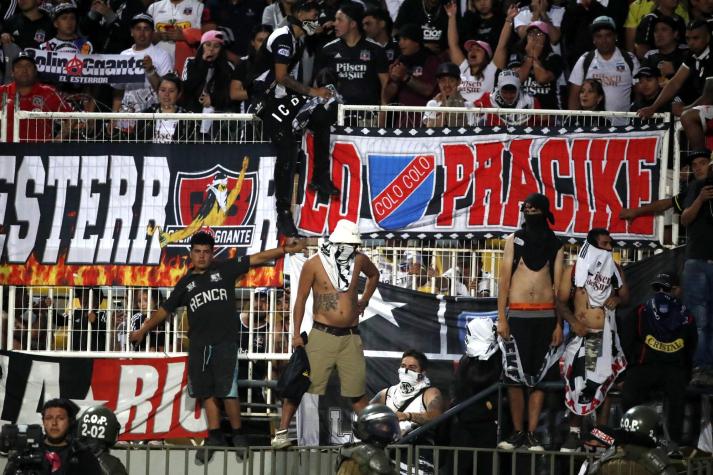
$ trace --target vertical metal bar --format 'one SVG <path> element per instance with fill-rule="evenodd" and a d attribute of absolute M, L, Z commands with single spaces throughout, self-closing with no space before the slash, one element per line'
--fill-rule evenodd
<path fill-rule="evenodd" d="M 113 288 L 109 287 L 107 291 L 107 303 L 106 314 L 105 337 L 105 345 L 104 351 L 110 351 L 113 340 L 115 337 L 113 329 L 114 328 L 113 321 Z"/>
<path fill-rule="evenodd" d="M 45 335 L 45 348 L 48 350 L 52 350 L 51 339 L 53 332 L 53 324 L 52 317 L 54 310 L 54 287 L 49 287 L 47 295 L 49 299 L 50 303 L 46 309 L 47 317 L 45 325 L 46 330 Z M 2 304 L 1 297 L 0 295 L 0 308 L 2 308 Z M 1 342 L 1 336 L 0 339 Z"/>
<path fill-rule="evenodd" d="M 22 349 L 32 350 L 32 326 L 32 322 L 34 314 L 33 304 L 33 300 L 34 296 L 33 287 L 29 286 L 31 287 L 26 287 L 27 303 L 28 307 L 23 313 L 23 315 L 27 315 L 26 329 L 23 330 L 26 335 L 27 347 Z M 24 316 L 23 319 L 24 322 Z"/>
<path fill-rule="evenodd" d="M 13 143 L 19 143 L 20 139 L 19 114 L 20 113 L 18 103 L 19 105 L 19 93 L 16 93 L 13 104 L 14 111 L 13 116 Z"/>
<path fill-rule="evenodd" d="M 94 293 L 90 287 L 88 287 L 87 290 L 89 297 L 89 301 L 86 308 L 87 312 L 86 324 L 87 324 L 86 330 L 81 330 L 86 332 L 86 350 L 89 351 L 91 350 L 92 329 L 92 325 L 88 317 L 89 313 L 93 310 L 94 306 Z M 83 307 L 85 304 L 83 301 L 82 303 Z"/>
<path fill-rule="evenodd" d="M 16 295 L 16 286 L 10 286 L 8 298 L 9 298 L 8 305 L 8 321 L 7 344 L 7 349 L 12 350 L 14 345 L 15 319 L 16 307 L 15 303 Z"/>

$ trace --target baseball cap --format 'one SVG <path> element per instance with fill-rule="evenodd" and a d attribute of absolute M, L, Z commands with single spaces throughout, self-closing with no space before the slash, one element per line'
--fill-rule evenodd
<path fill-rule="evenodd" d="M 531 22 L 527 27 L 527 31 L 533 28 L 535 28 L 539 30 L 546 35 L 549 33 L 549 27 L 547 23 L 540 21 L 533 21 L 535 22 Z"/>
<path fill-rule="evenodd" d="M 464 43 L 464 50 L 469 51 L 472 47 L 477 46 L 485 51 L 489 59 L 491 59 L 493 54 L 491 46 L 487 42 L 478 40 L 469 40 Z"/>
<path fill-rule="evenodd" d="M 690 165 L 695 158 L 704 157 L 710 159 L 711 157 L 711 151 L 706 148 L 697 149 L 693 150 L 686 155 L 685 160 L 680 165 Z"/>
<path fill-rule="evenodd" d="M 131 18 L 130 23 L 130 27 L 134 27 L 137 23 L 144 22 L 148 24 L 153 28 L 154 27 L 154 23 L 153 18 L 151 15 L 144 13 L 140 13 Z"/>
<path fill-rule="evenodd" d="M 611 17 L 607 16 L 599 16 L 591 23 L 590 28 L 591 32 L 594 33 L 604 28 L 610 29 L 612 31 L 616 31 L 616 25 L 614 21 Z"/>
<path fill-rule="evenodd" d="M 655 277 L 650 285 L 656 289 L 656 287 L 661 287 L 665 290 L 670 291 L 674 285 L 674 279 L 671 274 L 665 273 L 658 273 Z"/>
<path fill-rule="evenodd" d="M 419 43 L 423 43 L 423 33 L 422 29 L 419 25 L 415 24 L 406 24 L 399 29 L 398 33 L 401 38 L 406 38 Z"/>
<path fill-rule="evenodd" d="M 512 86 L 519 89 L 521 85 L 520 81 L 517 75 L 514 71 L 508 70 L 502 70 L 498 76 L 497 85 L 498 89 L 501 89 L 506 86 Z"/>
<path fill-rule="evenodd" d="M 29 61 L 30 62 L 34 65 L 36 65 L 36 63 L 33 56 L 31 56 L 27 53 L 23 51 L 21 51 L 12 61 L 12 66 L 23 60 Z"/>
<path fill-rule="evenodd" d="M 637 79 L 641 77 L 648 77 L 657 78 L 661 76 L 661 73 L 657 66 L 648 65 L 642 65 L 634 76 Z"/>
<path fill-rule="evenodd" d="M 217 30 L 209 30 L 204 33 L 201 37 L 200 44 L 203 44 L 209 41 L 216 41 L 222 45 L 224 44 L 224 40 L 223 33 Z"/>
<path fill-rule="evenodd" d="M 77 7 L 73 3 L 65 2 L 66 3 L 61 3 L 54 7 L 53 14 L 53 20 L 58 18 L 62 15 L 68 13 L 73 13 L 76 15 L 78 11 Z"/>
<path fill-rule="evenodd" d="M 453 63 L 447 62 L 439 65 L 436 74 L 436 79 L 444 76 L 448 76 L 460 79 L 460 69 Z"/>
<path fill-rule="evenodd" d="M 675 18 L 665 15 L 659 15 L 653 20 L 652 25 L 652 29 L 656 24 L 660 23 L 664 23 L 671 27 L 674 31 L 678 31 L 678 25 L 674 19 Z"/>

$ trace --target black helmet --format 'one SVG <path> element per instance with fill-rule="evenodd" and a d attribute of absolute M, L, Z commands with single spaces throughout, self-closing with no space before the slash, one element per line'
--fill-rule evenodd
<path fill-rule="evenodd" d="M 400 433 L 399 423 L 396 415 L 391 409 L 384 405 L 378 404 L 369 404 L 361 413 L 353 425 L 354 435 L 365 442 L 385 446 L 395 441 Z"/>
<path fill-rule="evenodd" d="M 77 437 L 82 440 L 95 441 L 103 444 L 107 447 L 112 447 L 116 442 L 118 438 L 120 430 L 120 425 L 115 415 L 111 410 L 104 406 L 95 406 L 89 408 L 82 413 L 78 420 L 77 431 Z"/>
<path fill-rule="evenodd" d="M 621 420 L 621 427 L 624 431 L 634 433 L 647 438 L 656 444 L 661 431 L 661 427 L 660 418 L 657 412 L 651 407 L 641 405 L 630 408 L 624 415 Z"/>

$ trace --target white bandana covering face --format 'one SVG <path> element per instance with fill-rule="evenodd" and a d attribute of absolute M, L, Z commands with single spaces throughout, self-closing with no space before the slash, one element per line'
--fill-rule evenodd
<path fill-rule="evenodd" d="M 400 407 L 407 401 L 423 389 L 431 386 L 430 380 L 422 373 L 411 371 L 406 368 L 399 368 L 398 373 L 400 383 L 397 386 L 392 398 L 393 403 L 396 408 Z"/>
<path fill-rule="evenodd" d="M 468 323 L 467 328 L 467 333 L 465 337 L 466 353 L 469 357 L 476 358 L 480 360 L 487 360 L 499 349 L 496 336 L 494 329 L 494 322 L 489 316 L 475 318 Z"/>
<path fill-rule="evenodd" d="M 319 239 L 318 244 L 320 260 L 334 288 L 341 292 L 345 292 L 349 288 L 352 278 L 356 253 L 356 246 L 352 244 L 348 244 L 342 243 L 336 244 L 324 239 Z"/>

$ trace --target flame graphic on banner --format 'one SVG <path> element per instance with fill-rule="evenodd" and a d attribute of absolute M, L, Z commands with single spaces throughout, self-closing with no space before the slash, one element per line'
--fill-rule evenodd
<path fill-rule="evenodd" d="M 72 285 L 77 286 L 84 285 L 88 286 L 103 285 L 173 287 L 188 269 L 187 256 L 163 256 L 160 264 L 155 266 L 103 265 L 65 265 L 66 255 L 61 255 L 56 264 L 43 264 L 38 261 L 33 252 L 25 264 L 0 266 L 0 283 L 14 285 L 50 285 L 55 286 Z M 281 287 L 283 282 L 282 275 L 283 259 L 279 259 L 274 266 L 256 267 L 236 283 L 236 287 Z M 235 249 L 229 249 L 228 258 L 235 257 L 237 253 Z"/>

